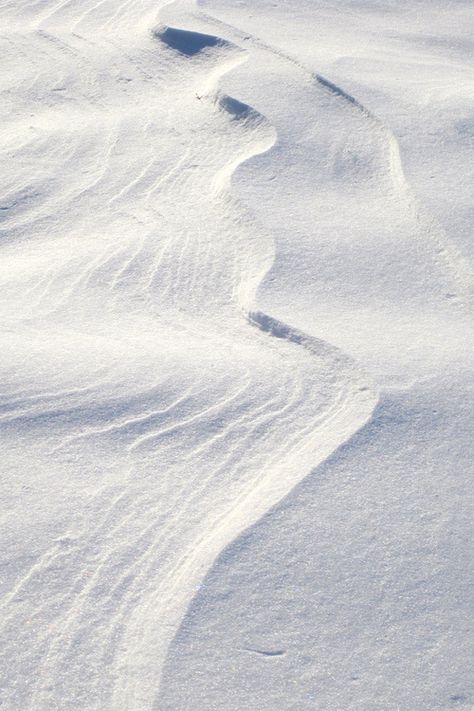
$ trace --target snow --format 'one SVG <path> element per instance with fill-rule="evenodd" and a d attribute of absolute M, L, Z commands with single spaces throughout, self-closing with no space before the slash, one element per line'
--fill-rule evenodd
<path fill-rule="evenodd" d="M 128 1 L 2 0 L 1 153 L 2 157 L 0 306 L 3 339 L 0 353 L 1 561 L 0 704 L 9 711 L 159 711 L 269 709 L 336 711 L 445 711 L 474 705 L 472 666 L 472 443 L 473 373 L 472 128 L 471 3 L 373 0 L 276 0 Z"/>

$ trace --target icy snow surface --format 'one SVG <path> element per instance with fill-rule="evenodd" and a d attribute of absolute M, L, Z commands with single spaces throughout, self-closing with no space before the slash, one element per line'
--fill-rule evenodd
<path fill-rule="evenodd" d="M 6 711 L 443 711 L 474 708 L 473 653 L 472 483 L 474 390 L 473 161 L 474 123 L 473 4 L 466 0 L 200 0 L 0 0 L 1 89 L 0 292 L 0 461 L 0 707 Z"/>

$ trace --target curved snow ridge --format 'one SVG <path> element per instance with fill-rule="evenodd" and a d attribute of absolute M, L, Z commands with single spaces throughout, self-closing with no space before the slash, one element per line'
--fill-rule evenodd
<path fill-rule="evenodd" d="M 195 593 L 188 582 L 202 579 L 224 547 L 257 521 L 292 490 L 299 482 L 353 436 L 370 418 L 378 401 L 378 395 L 368 377 L 348 355 L 323 340 L 310 336 L 259 310 L 255 300 L 258 288 L 275 259 L 274 247 L 270 256 L 267 252 L 257 265 L 250 265 L 246 278 L 242 280 L 235 294 L 238 306 L 249 323 L 273 339 L 277 348 L 280 341 L 306 352 L 315 362 L 330 364 L 331 377 L 338 385 L 339 393 L 330 407 L 302 427 L 298 441 L 292 439 L 286 448 L 276 453 L 277 459 L 269 451 L 267 464 L 262 468 L 259 481 L 221 513 L 218 520 L 194 542 L 184 557 L 175 564 L 167 587 L 163 588 L 160 597 L 153 593 L 141 617 L 149 620 L 153 610 L 156 617 L 168 619 L 168 626 L 160 629 L 160 640 L 149 626 L 142 623 L 147 638 L 141 641 L 142 661 L 136 661 L 140 655 L 133 656 L 119 675 L 119 682 L 114 692 L 115 708 L 126 699 L 127 709 L 138 711 L 149 707 L 151 696 L 158 693 L 159 679 L 151 680 L 147 691 L 143 685 L 143 672 L 147 664 L 147 649 L 152 649 L 161 672 L 168 647 Z M 270 125 L 267 118 L 250 106 L 220 91 L 217 80 L 233 67 L 227 63 L 225 69 L 214 71 L 212 83 L 208 81 L 206 98 L 211 99 L 215 109 L 226 112 L 231 120 L 241 122 L 250 129 Z M 217 47 L 233 48 L 232 44 L 215 36 L 161 25 L 155 36 L 188 59 Z M 272 148 L 278 137 L 273 127 L 264 140 L 257 141 L 242 154 L 225 166 L 213 177 L 212 192 L 236 203 L 229 193 L 232 176 L 242 163 Z M 130 677 L 134 677 L 134 683 L 129 685 Z"/>
<path fill-rule="evenodd" d="M 236 157 L 215 174 L 211 188 L 214 195 L 223 194 L 229 191 L 233 174 L 245 162 L 268 151 L 274 146 L 277 139 L 277 133 L 266 117 L 249 105 L 238 100 L 221 91 L 216 89 L 213 95 L 213 104 L 220 110 L 226 113 L 232 121 L 242 122 L 244 128 L 254 130 L 256 138 L 252 145 L 245 149 Z M 261 136 L 257 141 L 257 132 L 260 128 L 264 130 L 260 132 Z M 229 67 L 229 71 L 234 67 Z"/>

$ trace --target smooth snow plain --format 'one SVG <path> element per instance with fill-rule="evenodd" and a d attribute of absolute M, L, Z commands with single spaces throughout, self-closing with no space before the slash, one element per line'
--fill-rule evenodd
<path fill-rule="evenodd" d="M 474 135 L 471 2 L 375 0 L 201 0 L 124 0 L 0 0 L 2 166 L 0 303 L 2 327 L 0 414 L 1 446 L 0 704 L 9 711 L 163 711 L 218 710 L 425 711 L 473 708 L 472 650 L 473 264 L 472 152 Z"/>

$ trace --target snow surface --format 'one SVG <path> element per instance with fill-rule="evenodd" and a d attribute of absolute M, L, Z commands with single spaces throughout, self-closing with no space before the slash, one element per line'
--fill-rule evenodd
<path fill-rule="evenodd" d="M 473 315 L 473 131 L 472 2 L 427 0 L 238 0 L 176 0 L 0 0 L 2 170 L 0 199 L 2 348 L 0 352 L 1 559 L 0 705 L 9 711 L 200 711 L 215 710 L 427 711 L 474 708 L 472 607 Z"/>

